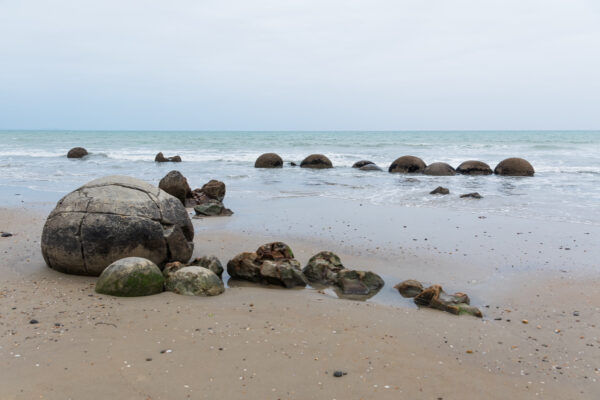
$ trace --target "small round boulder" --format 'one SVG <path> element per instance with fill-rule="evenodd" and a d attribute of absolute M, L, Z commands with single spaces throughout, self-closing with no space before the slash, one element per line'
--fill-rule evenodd
<path fill-rule="evenodd" d="M 187 181 L 187 179 L 178 171 L 174 170 L 169 172 L 166 176 L 161 179 L 159 183 L 159 188 L 180 200 L 185 207 L 186 198 L 191 197 L 191 190 Z"/>
<path fill-rule="evenodd" d="M 533 176 L 535 171 L 533 167 L 527 160 L 520 158 L 509 158 L 500 162 L 494 169 L 494 173 L 498 175 L 511 176 Z"/>
<path fill-rule="evenodd" d="M 353 164 L 352 168 L 356 168 L 359 169 L 367 165 L 374 164 L 375 164 L 374 162 L 367 160 L 360 160 L 362 161 L 358 161 Z"/>
<path fill-rule="evenodd" d="M 97 282 L 95 292 L 115 296 L 125 297 L 146 296 L 163 292 L 164 279 L 163 275 L 158 266 L 149 260 L 137 257 L 128 257 L 116 261 L 107 267 L 101 274 Z"/>
<path fill-rule="evenodd" d="M 215 273 L 205 268 L 197 266 L 191 266 L 182 268 L 169 275 L 165 286 L 166 290 L 182 295 L 197 296 L 213 296 L 221 294 L 225 291 L 224 284 Z"/>
<path fill-rule="evenodd" d="M 255 168 L 283 168 L 283 161 L 281 157 L 275 153 L 265 153 L 258 157 L 255 162 Z"/>
<path fill-rule="evenodd" d="M 489 175 L 493 173 L 489 165 L 481 161 L 473 160 L 469 160 L 460 164 L 456 169 L 457 172 L 464 175 Z"/>
<path fill-rule="evenodd" d="M 423 160 L 417 157 L 413 156 L 402 156 L 395 160 L 390 166 L 388 171 L 391 173 L 418 173 L 423 171 L 427 167 Z"/>
<path fill-rule="evenodd" d="M 332 163 L 325 155 L 319 154 L 312 154 L 304 159 L 300 164 L 301 168 L 324 169 L 331 168 L 333 167 Z"/>
<path fill-rule="evenodd" d="M 456 171 L 453 167 L 446 163 L 441 162 L 437 162 L 429 165 L 424 169 L 423 173 L 424 175 L 441 176 L 452 176 L 456 175 Z"/>
<path fill-rule="evenodd" d="M 88 152 L 85 148 L 81 147 L 77 147 L 70 149 L 67 155 L 68 158 L 83 158 L 83 157 L 88 155 Z"/>

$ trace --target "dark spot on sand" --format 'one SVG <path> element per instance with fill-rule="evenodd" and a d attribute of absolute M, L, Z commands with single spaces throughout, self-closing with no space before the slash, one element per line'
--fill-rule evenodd
<path fill-rule="evenodd" d="M 35 319 L 32 319 L 28 322 L 31 324 L 38 324 L 39 322 L 39 321 Z"/>

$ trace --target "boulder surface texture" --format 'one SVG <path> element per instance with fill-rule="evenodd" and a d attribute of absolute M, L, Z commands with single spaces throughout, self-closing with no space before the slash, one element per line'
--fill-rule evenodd
<path fill-rule="evenodd" d="M 300 164 L 301 168 L 322 169 L 327 169 L 333 167 L 332 162 L 325 155 L 319 154 L 312 154 L 305 158 Z"/>
<path fill-rule="evenodd" d="M 310 258 L 307 264 L 303 270 L 303 273 L 310 282 L 312 282 L 327 285 L 336 283 L 338 279 L 338 273 L 345 268 L 341 262 L 340 258 L 335 253 L 328 251 L 322 251 Z"/>
<path fill-rule="evenodd" d="M 417 157 L 408 155 L 400 157 L 393 161 L 388 170 L 391 173 L 418 173 L 423 171 L 427 167 L 423 160 Z"/>
<path fill-rule="evenodd" d="M 81 147 L 76 147 L 71 149 L 70 149 L 66 156 L 69 158 L 81 158 L 88 155 L 88 152 L 85 148 Z"/>
<path fill-rule="evenodd" d="M 197 266 L 190 266 L 179 269 L 175 272 L 168 275 L 165 286 L 166 290 L 182 295 L 199 296 L 214 296 L 223 293 L 225 289 L 223 283 L 215 273 L 206 268 Z"/>
<path fill-rule="evenodd" d="M 187 212 L 179 200 L 158 188 L 138 179 L 122 176 L 108 176 L 91 181 L 62 198 L 47 219 L 42 232 L 41 248 L 44 259 L 49 267 L 62 272 L 74 274 L 98 276 L 109 264 L 126 257 L 143 257 L 159 265 L 173 261 L 187 262 L 192 255 L 194 231 Z"/>
<path fill-rule="evenodd" d="M 274 153 L 265 153 L 258 157 L 255 162 L 255 168 L 279 168 L 283 167 L 283 160 L 278 154 Z"/>
<path fill-rule="evenodd" d="M 469 160 L 460 164 L 456 169 L 457 172 L 464 175 L 488 175 L 492 174 L 492 171 L 488 164 L 481 161 L 473 160 Z"/>
<path fill-rule="evenodd" d="M 535 171 L 533 167 L 527 160 L 520 158 L 509 158 L 500 162 L 494 169 L 494 173 L 498 175 L 513 176 L 533 176 Z"/>
<path fill-rule="evenodd" d="M 164 278 L 158 266 L 151 261 L 140 257 L 128 257 L 116 261 L 107 267 L 101 274 L 96 284 L 96 292 L 109 295 L 125 297 L 146 296 L 163 292 Z"/>

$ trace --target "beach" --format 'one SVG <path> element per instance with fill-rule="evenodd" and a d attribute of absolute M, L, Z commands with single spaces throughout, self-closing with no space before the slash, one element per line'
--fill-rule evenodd
<path fill-rule="evenodd" d="M 238 253 L 278 239 L 290 245 L 302 265 L 319 250 L 335 250 L 346 266 L 369 268 L 384 277 L 387 285 L 374 297 L 365 302 L 338 298 L 332 290 L 285 289 L 230 282 L 224 294 L 213 297 L 180 296 L 170 293 L 138 298 L 118 298 L 94 293 L 95 278 L 61 274 L 46 267 L 39 251 L 41 230 L 51 204 L 1 209 L 2 230 L 14 235 L 1 240 L 2 266 L 0 355 L 4 367 L 1 376 L 2 398 L 88 398 L 109 397 L 140 399 L 199 398 L 270 398 L 275 399 L 334 398 L 512 398 L 597 399 L 600 359 L 598 328 L 600 321 L 597 264 L 598 226 L 566 222 L 534 221 L 483 213 L 352 204 L 317 199 L 305 200 L 312 219 L 296 217 L 274 201 L 263 213 L 238 211 L 233 217 L 194 219 L 196 255 L 215 254 L 225 263 Z M 392 286 L 405 279 L 418 279 L 427 284 L 440 283 L 448 292 L 465 291 L 485 315 L 482 319 L 417 308 L 411 300 L 402 298 Z M 333 377 L 336 370 L 348 375 Z"/>

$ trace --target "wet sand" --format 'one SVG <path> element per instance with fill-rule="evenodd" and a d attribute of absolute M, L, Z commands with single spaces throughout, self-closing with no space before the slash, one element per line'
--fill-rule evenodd
<path fill-rule="evenodd" d="M 274 208 L 269 231 L 260 224 L 260 214 L 252 221 L 239 217 L 196 220 L 195 255 L 216 254 L 224 263 L 240 251 L 252 250 L 265 242 L 284 239 L 293 249 L 302 265 L 318 250 L 336 250 L 347 267 L 363 266 L 385 275 L 386 283 L 380 294 L 366 302 L 338 299 L 330 292 L 231 285 L 222 296 L 197 298 L 166 293 L 142 298 L 115 298 L 94 293 L 95 278 L 64 275 L 45 267 L 38 244 L 46 212 L 27 208 L 0 209 L 1 230 L 13 233 L 13 237 L 0 239 L 0 399 L 93 399 L 98 398 L 145 399 L 201 398 L 330 399 L 412 398 L 435 399 L 504 399 L 508 398 L 593 399 L 600 397 L 600 295 L 597 271 L 596 227 L 508 219 L 488 215 L 450 214 L 444 221 L 433 211 L 397 210 L 384 224 L 398 224 L 397 233 L 381 229 L 389 238 L 386 242 L 369 230 L 375 210 L 362 223 L 360 217 L 328 225 L 338 217 L 334 212 L 316 233 L 310 236 L 293 221 L 294 229 L 287 229 L 285 212 Z M 466 291 L 484 314 L 484 320 L 466 316 L 458 317 L 433 310 L 419 309 L 391 289 L 394 283 L 411 278 L 443 285 L 447 291 Z M 332 375 L 337 370 L 348 373 L 339 378 Z"/>

